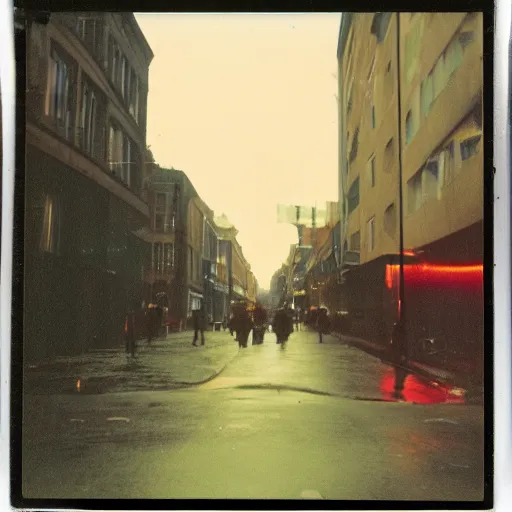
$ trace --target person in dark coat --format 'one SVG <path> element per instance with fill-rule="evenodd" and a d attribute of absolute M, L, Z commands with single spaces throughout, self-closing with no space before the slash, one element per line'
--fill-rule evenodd
<path fill-rule="evenodd" d="M 125 346 L 127 355 L 129 354 L 133 357 L 135 357 L 135 350 L 136 346 L 135 335 L 135 311 L 133 307 L 129 307 L 126 315 L 125 322 Z"/>
<path fill-rule="evenodd" d="M 323 343 L 323 334 L 328 334 L 330 330 L 330 318 L 329 320 L 327 309 L 323 308 L 319 308 L 316 323 L 316 327 L 319 334 L 319 343 Z"/>
<path fill-rule="evenodd" d="M 161 336 L 160 335 L 163 321 L 163 309 L 161 305 L 157 303 L 155 310 L 155 337 Z"/>
<path fill-rule="evenodd" d="M 288 340 L 289 336 L 293 331 L 293 318 L 289 311 L 287 306 L 286 306 L 277 310 L 273 321 L 272 328 L 273 332 L 275 332 L 277 340 L 277 344 L 284 344 Z"/>
<path fill-rule="evenodd" d="M 264 339 L 264 335 L 266 330 L 267 318 L 267 313 L 265 309 L 260 303 L 257 303 L 254 310 L 253 315 L 254 324 L 253 331 L 253 344 L 258 344 L 263 343 Z"/>
<path fill-rule="evenodd" d="M 147 334 L 148 337 L 147 340 L 148 345 L 150 345 L 153 339 L 157 336 L 158 328 L 158 312 L 156 306 L 153 304 L 149 304 L 148 307 L 146 316 Z"/>
<path fill-rule="evenodd" d="M 237 337 L 239 344 L 239 348 L 247 348 L 248 344 L 248 337 L 253 327 L 253 322 L 249 313 L 245 306 L 240 308 L 236 324 L 237 328 Z"/>
<path fill-rule="evenodd" d="M 198 335 L 200 331 L 201 337 L 201 345 L 205 344 L 204 330 L 205 332 L 207 322 L 207 318 L 206 311 L 204 305 L 201 305 L 200 309 L 192 311 L 194 330 L 194 334 L 193 345 L 197 347 Z"/>
<path fill-rule="evenodd" d="M 294 313 L 294 317 L 295 327 L 296 331 L 300 331 L 300 311 L 298 310 L 297 309 Z"/>

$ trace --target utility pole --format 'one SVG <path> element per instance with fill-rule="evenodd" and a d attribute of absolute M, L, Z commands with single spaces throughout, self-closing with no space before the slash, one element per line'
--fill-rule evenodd
<path fill-rule="evenodd" d="M 395 368 L 395 393 L 400 394 L 403 389 L 407 372 L 401 367 L 407 356 L 406 310 L 405 295 L 404 258 L 404 230 L 403 221 L 404 215 L 403 200 L 403 180 L 402 157 L 402 137 L 401 87 L 400 45 L 400 15 L 397 11 L 396 16 L 396 27 L 397 77 L 397 102 L 398 124 L 398 157 L 399 191 L 399 295 L 399 300 L 398 311 L 399 315 L 397 329 L 392 334 L 397 337 L 393 340 L 397 345 L 397 365 Z"/>

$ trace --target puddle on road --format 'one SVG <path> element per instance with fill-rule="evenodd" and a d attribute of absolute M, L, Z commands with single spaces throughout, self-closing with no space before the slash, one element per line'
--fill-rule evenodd
<path fill-rule="evenodd" d="M 465 391 L 456 387 L 427 381 L 415 375 L 408 375 L 405 381 L 402 395 L 398 397 L 394 394 L 395 377 L 394 370 L 390 369 L 383 377 L 379 386 L 376 381 L 376 392 L 365 395 L 336 393 L 281 383 L 266 383 L 257 378 L 239 377 L 218 377 L 200 386 L 198 390 L 220 390 L 225 389 L 248 390 L 274 390 L 278 392 L 292 391 L 324 396 L 335 396 L 348 399 L 365 401 L 386 402 L 407 403 L 423 405 L 430 404 L 453 404 L 460 405 L 466 403 Z"/>

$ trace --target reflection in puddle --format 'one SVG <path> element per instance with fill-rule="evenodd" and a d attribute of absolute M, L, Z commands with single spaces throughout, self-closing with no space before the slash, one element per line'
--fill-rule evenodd
<path fill-rule="evenodd" d="M 410 374 L 406 377 L 401 400 L 407 402 L 413 402 L 419 404 L 439 404 L 443 403 L 450 404 L 464 404 L 464 390 L 453 386 L 440 384 L 433 382 L 428 382 L 415 375 Z M 393 401 L 398 401 L 394 395 L 395 379 L 395 374 L 392 368 L 382 377 L 380 388 L 384 400 Z"/>

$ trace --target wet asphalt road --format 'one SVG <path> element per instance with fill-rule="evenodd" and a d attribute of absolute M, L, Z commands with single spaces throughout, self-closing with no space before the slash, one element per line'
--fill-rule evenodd
<path fill-rule="evenodd" d="M 483 407 L 471 405 L 396 403 L 383 401 L 390 369 L 381 362 L 328 336 L 321 346 L 313 332 L 294 333 L 285 349 L 275 344 L 275 336 L 268 334 L 264 345 L 244 348 L 222 374 L 205 385 L 185 390 L 79 395 L 26 396 L 23 435 L 23 495 L 28 498 L 296 498 L 317 493 L 326 499 L 481 500 L 483 491 Z"/>

